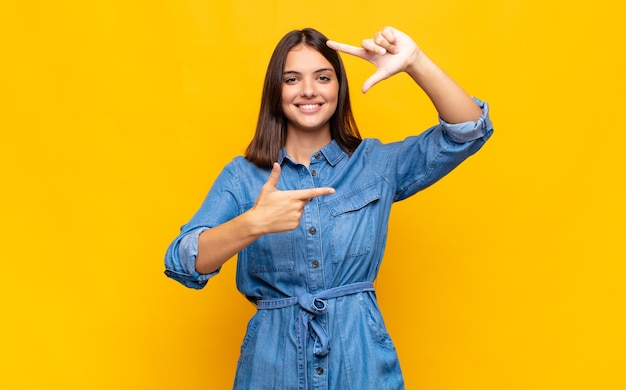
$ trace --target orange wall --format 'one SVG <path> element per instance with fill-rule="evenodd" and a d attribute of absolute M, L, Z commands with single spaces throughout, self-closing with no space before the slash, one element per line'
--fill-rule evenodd
<path fill-rule="evenodd" d="M 397 345 L 409 389 L 626 389 L 626 242 L 626 170 L 622 119 L 625 84 L 623 46 L 624 4 L 600 1 L 380 1 L 259 2 L 118 0 L 8 1 L 0 4 L 0 128 L 2 280 L 0 284 L 0 389 L 225 389 L 231 387 L 240 341 L 253 308 L 234 289 L 234 261 L 203 292 L 188 290 L 163 276 L 162 258 L 167 245 L 199 205 L 215 176 L 232 156 L 242 153 L 253 132 L 265 67 L 276 41 L 290 29 L 314 26 L 336 40 L 357 44 L 388 23 L 405 31 L 470 92 L 490 102 L 497 133 L 480 153 L 431 189 L 397 205 L 392 217 L 388 251 L 376 286 L 388 327 Z M 363 135 L 392 141 L 417 132 L 434 123 L 437 117 L 422 93 L 404 75 L 391 79 L 362 96 L 359 86 L 374 68 L 356 59 L 346 58 L 356 115 Z"/>

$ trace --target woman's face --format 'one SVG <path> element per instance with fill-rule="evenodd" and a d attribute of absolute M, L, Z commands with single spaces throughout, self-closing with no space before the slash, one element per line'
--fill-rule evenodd
<path fill-rule="evenodd" d="M 289 51 L 286 57 L 283 75 L 282 94 L 282 110 L 288 121 L 288 132 L 299 131 L 330 131 L 329 122 L 337 107 L 339 85 L 337 77 L 331 64 L 317 50 L 305 45 L 298 45 Z"/>

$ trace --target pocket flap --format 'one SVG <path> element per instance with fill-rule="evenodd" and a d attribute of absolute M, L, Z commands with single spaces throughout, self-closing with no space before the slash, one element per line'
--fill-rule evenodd
<path fill-rule="evenodd" d="M 354 191 L 343 195 L 328 202 L 328 207 L 331 215 L 334 216 L 345 213 L 359 210 L 371 203 L 381 198 L 382 190 L 380 180 Z"/>

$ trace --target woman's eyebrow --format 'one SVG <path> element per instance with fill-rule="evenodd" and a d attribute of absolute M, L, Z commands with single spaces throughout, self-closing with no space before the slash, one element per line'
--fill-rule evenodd
<path fill-rule="evenodd" d="M 282 73 L 285 75 L 290 74 L 294 74 L 299 75 L 302 73 L 295 70 L 287 70 Z M 313 73 L 317 73 L 329 71 L 334 72 L 334 69 L 330 68 L 322 68 L 313 72 Z"/>

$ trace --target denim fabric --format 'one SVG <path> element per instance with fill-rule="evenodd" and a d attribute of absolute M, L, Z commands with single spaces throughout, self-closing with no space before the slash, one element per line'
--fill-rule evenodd
<path fill-rule="evenodd" d="M 259 309 L 249 322 L 243 342 L 234 385 L 234 389 L 402 389 L 404 385 L 395 348 L 387 332 L 377 304 L 375 292 L 368 288 L 343 294 L 324 294 L 328 290 L 364 282 L 373 282 L 380 267 L 386 242 L 390 209 L 393 202 L 400 201 L 433 184 L 482 147 L 493 131 L 487 104 L 476 99 L 484 113 L 478 121 L 451 125 L 443 121 L 419 135 L 386 145 L 375 139 L 365 139 L 350 157 L 344 153 L 334 141 L 312 155 L 309 167 L 294 162 L 283 151 L 277 160 L 283 168 L 277 189 L 286 190 L 328 186 L 336 189 L 334 194 L 314 198 L 305 208 L 299 227 L 292 231 L 262 236 L 238 254 L 236 281 L 239 291 L 254 303 L 259 302 Z M 165 259 L 166 275 L 191 288 L 202 288 L 219 270 L 211 274 L 200 274 L 195 271 L 198 235 L 203 231 L 223 223 L 250 209 L 269 175 L 269 170 L 259 168 L 238 156 L 223 169 L 200 208 L 168 248 Z M 324 310 L 308 310 L 302 302 L 310 298 Z"/>

